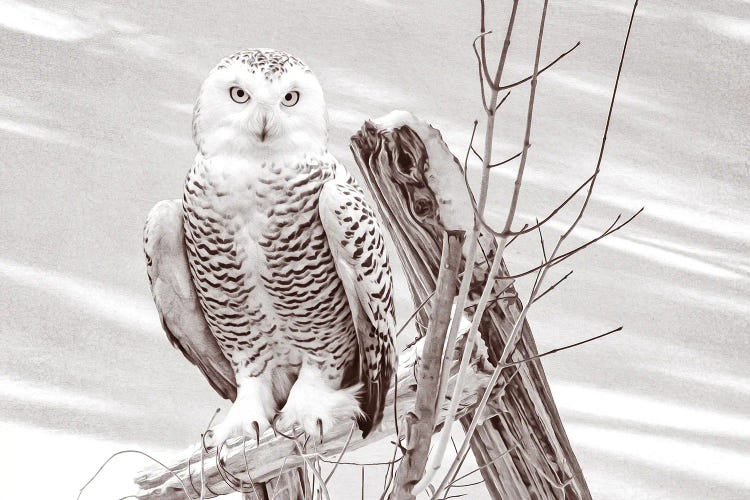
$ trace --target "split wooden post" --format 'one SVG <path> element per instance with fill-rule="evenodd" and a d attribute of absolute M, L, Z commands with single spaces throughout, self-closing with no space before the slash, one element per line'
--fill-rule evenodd
<path fill-rule="evenodd" d="M 389 230 L 403 264 L 415 306 L 422 303 L 436 288 L 441 252 L 441 231 L 463 229 L 468 235 L 473 221 L 473 212 L 461 165 L 443 141 L 439 131 L 407 112 L 393 112 L 384 117 L 367 122 L 352 139 L 351 148 L 358 166 L 378 206 L 382 220 Z M 493 499 L 590 499 L 591 495 L 565 432 L 539 359 L 519 365 L 516 376 L 511 368 L 501 377 L 498 386 L 508 383 L 504 393 L 495 397 L 491 405 L 495 415 L 482 424 L 471 440 L 472 450 L 479 465 L 489 493 Z M 481 346 L 488 369 L 493 370 L 522 307 L 510 279 L 499 279 L 495 286 L 496 300 L 488 307 L 480 324 Z M 518 361 L 536 355 L 537 351 L 529 325 L 524 321 L 522 332 L 509 361 Z M 475 268 L 469 300 L 475 304 L 486 281 L 489 265 L 480 265 Z M 480 242 L 485 264 L 492 261 L 496 248 L 495 239 L 482 234 Z M 471 415 L 461 420 L 464 427 L 468 426 Z M 422 324 L 426 324 L 427 312 L 421 314 Z M 502 276 L 509 275 L 503 263 Z"/>

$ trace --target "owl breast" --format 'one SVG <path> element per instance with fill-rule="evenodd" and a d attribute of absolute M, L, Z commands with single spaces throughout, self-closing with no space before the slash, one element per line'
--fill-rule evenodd
<path fill-rule="evenodd" d="M 243 161 L 206 160 L 199 156 L 186 180 L 183 200 L 186 240 L 192 276 L 209 327 L 239 375 L 256 376 L 270 365 L 283 364 L 298 365 L 302 355 L 316 359 L 331 373 L 339 372 L 352 361 L 357 351 L 354 325 L 344 289 L 338 275 L 318 211 L 318 197 L 323 184 L 333 175 L 333 164 L 324 158 L 310 158 L 253 164 Z"/>

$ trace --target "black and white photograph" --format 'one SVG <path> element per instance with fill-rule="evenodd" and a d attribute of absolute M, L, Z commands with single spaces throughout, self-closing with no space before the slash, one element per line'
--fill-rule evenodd
<path fill-rule="evenodd" d="M 750 86 L 750 2 L 743 0 L 488 0 L 214 1 L 0 0 L 0 498 L 95 500 L 631 500 L 750 499 Z"/>

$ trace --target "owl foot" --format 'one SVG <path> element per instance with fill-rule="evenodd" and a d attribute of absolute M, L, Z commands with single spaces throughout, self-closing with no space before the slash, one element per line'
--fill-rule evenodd
<path fill-rule="evenodd" d="M 228 440 L 238 437 L 245 437 L 255 442 L 258 447 L 260 444 L 260 439 L 266 430 L 270 428 L 270 421 L 264 417 L 260 420 L 246 419 L 241 417 L 239 418 L 228 414 L 224 421 L 217 425 L 206 433 L 205 439 L 205 443 L 208 448 L 217 448 Z"/>
<path fill-rule="evenodd" d="M 241 387 L 236 400 L 223 421 L 211 429 L 206 435 L 205 441 L 207 446 L 217 448 L 227 440 L 237 437 L 245 437 L 259 445 L 261 436 L 271 427 L 269 416 L 273 414 L 274 408 L 270 398 L 265 397 L 252 387 Z"/>
<path fill-rule="evenodd" d="M 309 377 L 305 379 L 301 376 L 293 386 L 285 406 L 273 421 L 278 432 L 293 437 L 295 425 L 299 425 L 304 433 L 316 439 L 317 442 L 322 442 L 324 434 L 328 432 L 337 422 L 359 418 L 362 413 L 356 396 L 362 386 L 356 386 L 345 389 L 333 389 L 326 385 L 321 378 Z"/>

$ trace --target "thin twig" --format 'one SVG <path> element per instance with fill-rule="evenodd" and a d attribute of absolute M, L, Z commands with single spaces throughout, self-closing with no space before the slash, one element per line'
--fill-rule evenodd
<path fill-rule="evenodd" d="M 279 474 L 276 480 L 274 488 L 274 492 L 272 496 L 271 500 L 275 500 L 276 496 L 277 495 L 279 490 L 278 487 L 282 476 L 283 476 L 284 472 L 284 468 L 286 464 L 288 458 L 288 454 L 287 456 L 285 456 L 282 462 L 282 465 L 280 469 Z M 295 442 L 296 444 L 296 440 L 294 440 Z"/>
<path fill-rule="evenodd" d="M 476 133 L 476 131 L 478 124 L 478 120 L 474 120 L 473 125 L 472 131 L 469 143 L 466 153 L 464 163 L 464 178 L 468 185 L 467 173 L 468 167 L 468 161 L 469 153 L 474 150 L 473 145 L 474 138 Z M 479 155 L 475 151 L 475 154 Z"/>
<path fill-rule="evenodd" d="M 539 300 L 547 294 L 552 291 L 560 284 L 570 276 L 573 272 L 573 270 L 571 270 L 565 275 L 552 285 L 546 290 L 535 298 L 533 302 L 535 302 Z"/>
<path fill-rule="evenodd" d="M 220 411 L 218 407 L 209 420 L 205 431 L 201 435 L 201 466 L 200 475 L 201 483 L 200 500 L 203 500 L 205 497 L 205 492 L 206 488 L 204 468 L 204 454 L 207 450 L 205 442 L 205 436 L 208 431 L 212 425 L 213 421 Z"/>
<path fill-rule="evenodd" d="M 403 455 L 396 460 L 396 454 L 399 449 L 398 445 L 394 447 L 393 457 L 386 472 L 387 481 L 384 485 L 383 491 L 379 500 L 383 500 L 385 499 L 392 484 L 394 479 L 395 467 L 395 463 L 403 459 Z"/>
<path fill-rule="evenodd" d="M 307 455 L 303 451 L 298 442 L 295 439 L 294 442 L 299 454 L 307 466 L 311 471 L 314 477 L 318 481 L 319 491 L 326 500 L 331 500 L 324 480 L 320 472 L 308 459 Z M 314 492 L 314 485 L 312 489 Z"/>
<path fill-rule="evenodd" d="M 511 94 L 511 91 L 508 91 L 500 100 L 497 104 L 494 109 L 495 114 L 496 113 L 498 109 L 502 106 Z"/>
<path fill-rule="evenodd" d="M 578 342 L 561 347 L 550 350 L 543 353 L 519 360 L 509 362 L 504 364 L 505 367 L 513 366 L 526 363 L 546 356 L 582 345 L 602 338 L 618 332 L 622 331 L 623 327 L 621 326 L 612 330 Z"/>
<path fill-rule="evenodd" d="M 480 38 L 482 50 L 480 64 L 491 88 L 490 105 L 485 107 L 487 115 L 487 125 L 485 131 L 482 178 L 478 202 L 478 213 L 484 213 L 489 184 L 489 167 L 491 160 L 496 112 L 499 107 L 508 97 L 509 93 L 497 104 L 499 91 L 496 82 L 500 82 L 505 66 L 519 0 L 514 0 L 494 81 L 486 71 L 486 53 L 484 49 L 484 37 Z M 470 288 L 473 272 L 467 272 L 475 267 L 480 227 L 479 221 L 475 219 L 474 227 L 470 237 L 465 268 L 455 306 L 455 311 L 462 311 Z M 425 489 L 438 469 L 446 448 L 452 420 L 447 419 L 447 431 L 445 425 L 437 449 L 425 474 L 412 491 L 415 496 Z M 447 367 L 450 360 L 445 358 L 444 352 L 443 367 L 436 402 L 436 406 L 441 406 L 446 397 L 447 383 L 450 371 Z M 459 321 L 453 321 L 446 345 L 454 345 L 458 334 Z M 458 410 L 456 396 L 454 393 L 449 410 L 454 416 Z M 485 6 L 482 0 L 481 11 L 481 31 L 484 32 L 485 14 Z M 470 345 L 473 341 L 471 334 L 467 339 L 465 351 L 471 351 Z M 462 359 L 462 366 L 465 374 L 467 361 Z M 490 281 L 497 270 L 490 269 Z M 470 143 L 471 148 L 476 129 L 475 125 Z M 461 370 L 457 382 L 461 383 Z M 464 173 L 467 184 L 466 174 L 467 166 Z"/>
<path fill-rule="evenodd" d="M 573 200 L 578 193 L 584 189 L 587 185 L 591 184 L 596 177 L 596 172 L 586 180 L 566 198 L 560 203 L 546 216 L 540 221 L 533 225 L 525 225 L 522 229 L 515 231 L 509 228 L 498 231 L 491 226 L 478 211 L 476 207 L 474 209 L 475 215 L 479 220 L 483 228 L 496 237 L 502 237 L 523 235 L 535 230 L 543 225 L 555 216 Z"/>
<path fill-rule="evenodd" d="M 328 484 L 328 482 L 331 478 L 336 470 L 342 459 L 352 438 L 356 423 L 353 423 L 350 431 L 342 448 L 341 452 L 332 469 L 328 475 L 325 480 L 325 484 Z"/>
<path fill-rule="evenodd" d="M 489 165 L 488 168 L 494 168 L 508 163 L 514 160 L 522 155 L 522 151 L 519 151 L 519 152 L 512 156 L 500 162 Z"/>
<path fill-rule="evenodd" d="M 417 315 L 425 306 L 434 295 L 434 292 L 427 296 L 405 321 L 395 334 L 397 338 L 405 329 L 408 325 Z"/>
<path fill-rule="evenodd" d="M 544 72 L 581 45 L 579 40 L 575 45 L 568 50 L 564 52 L 560 55 L 554 60 L 550 63 L 541 69 L 540 69 L 538 75 Z M 524 83 L 530 80 L 533 75 L 530 76 L 507 85 L 500 86 L 500 90 L 506 90 Z"/>
<path fill-rule="evenodd" d="M 482 414 L 487 404 L 490 395 L 505 365 L 505 361 L 514 347 L 517 338 L 530 306 L 537 294 L 547 272 L 556 258 L 556 254 L 564 240 L 569 236 L 582 218 L 591 196 L 597 175 L 600 171 L 603 155 L 622 68 L 637 6 L 639 0 L 635 0 L 621 56 L 606 123 L 601 143 L 600 151 L 592 181 L 589 186 L 586 198 L 576 218 L 564 234 L 559 239 L 546 264 L 540 267 L 540 276 L 530 295 L 529 301 L 523 308 L 507 340 L 488 385 L 476 410 L 474 418 L 465 433 L 465 440 L 461 450 L 462 455 L 468 453 L 469 443 L 478 422 L 478 416 Z M 534 75 L 538 74 L 538 66 L 539 54 L 548 0 L 545 0 L 536 55 Z M 455 475 L 456 466 L 458 458 L 454 461 L 449 472 L 437 491 L 438 495 L 446 486 L 445 481 L 451 474 Z M 535 88 L 536 78 L 532 78 L 532 96 Z"/>
<path fill-rule="evenodd" d="M 464 484 L 453 484 L 452 483 L 451 488 L 461 488 L 473 486 L 484 483 L 484 479 L 470 483 Z"/>
<path fill-rule="evenodd" d="M 458 408 L 458 395 L 465 381 L 474 340 L 497 277 L 501 268 L 503 254 L 507 244 L 507 236 L 499 242 L 489 274 L 480 298 L 466 341 L 448 412 L 429 468 L 422 479 L 413 490 L 415 494 L 422 492 L 440 468 L 445 454 L 451 431 Z M 540 30 L 534 67 L 534 75 L 532 79 L 523 149 L 504 230 L 509 229 L 514 219 L 530 144 L 530 136 L 534 103 L 536 92 L 536 76 L 538 72 L 544 21 L 546 14 L 546 0 L 540 26 Z M 518 2 L 514 1 L 500 64 L 504 65 Z M 492 130 L 488 127 L 490 134 L 485 136 L 485 161 L 483 175 L 490 173 L 488 167 L 494 138 L 491 134 Z M 478 211 L 480 217 L 484 210 L 484 206 L 480 204 Z M 498 68 L 498 77 L 494 80 L 498 83 L 501 79 L 500 74 L 502 70 Z M 488 116 L 488 121 L 493 124 L 494 114 Z M 493 85 L 493 94 L 496 98 L 497 85 Z M 437 496 L 440 496 L 441 488 L 438 488 Z M 478 217 L 475 217 L 475 226 L 478 222 Z"/>
<path fill-rule="evenodd" d="M 516 279 L 538 271 L 541 268 L 547 266 L 552 267 L 567 259 L 573 255 L 588 247 L 606 237 L 618 231 L 634 220 L 638 216 L 643 212 L 644 208 L 643 206 L 624 222 L 617 224 L 622 215 L 619 215 L 609 227 L 598 236 L 575 248 L 569 251 L 559 255 L 539 266 L 527 270 L 521 273 L 504 276 L 504 278 L 512 279 Z"/>
<path fill-rule="evenodd" d="M 512 447 L 484 464 L 469 472 L 453 480 L 454 483 L 461 480 L 492 465 L 507 455 L 515 450 L 516 446 L 512 446 Z"/>
<path fill-rule="evenodd" d="M 400 461 L 403 457 L 395 458 L 395 452 L 393 461 L 377 462 L 358 462 L 340 461 L 339 463 L 340 465 L 355 466 L 384 466 L 391 465 Z M 332 464 L 336 463 L 335 461 L 326 459 L 324 456 L 319 457 L 322 462 Z"/>
<path fill-rule="evenodd" d="M 548 260 L 546 251 L 546 247 L 543 233 L 541 229 L 541 226 L 538 219 L 536 219 L 537 224 L 536 225 L 538 231 L 540 242 L 540 244 L 543 256 L 543 260 L 546 262 Z"/>
<path fill-rule="evenodd" d="M 604 152 L 618 88 L 628 44 L 638 3 L 638 0 L 635 0 L 632 11 L 618 67 L 613 90 L 611 97 L 598 157 L 593 178 L 589 186 L 587 194 L 578 216 L 563 236 L 567 237 L 577 225 L 586 209 L 590 200 L 597 177 L 600 171 Z"/>
<path fill-rule="evenodd" d="M 485 41 L 483 37 L 481 39 L 481 62 L 480 64 L 482 72 L 488 83 L 493 83 L 492 77 L 489 74 L 487 63 Z M 484 0 L 480 0 L 480 28 L 481 32 L 485 33 L 486 25 L 486 15 L 485 2 Z M 491 31 L 487 32 L 488 35 Z"/>
<path fill-rule="evenodd" d="M 474 40 L 472 44 L 475 54 L 477 59 L 481 93 L 483 108 L 487 111 L 489 110 L 487 105 L 484 81 L 484 74 L 488 75 L 486 67 L 485 60 L 482 58 L 477 50 L 476 44 L 479 39 L 483 40 L 482 41 L 482 46 L 484 48 L 484 37 L 493 32 L 491 31 L 486 32 L 482 31 Z M 484 49 L 482 48 L 482 52 Z"/>
<path fill-rule="evenodd" d="M 78 500 L 80 500 L 81 496 L 86 488 L 94 481 L 108 463 L 117 456 L 129 453 L 138 454 L 146 457 L 166 470 L 180 482 L 183 492 L 188 500 L 192 500 L 192 499 L 184 482 L 178 475 L 163 463 L 145 452 L 138 450 L 127 449 L 129 450 L 122 450 L 114 453 L 100 466 L 96 472 L 81 488 L 77 497 Z"/>

